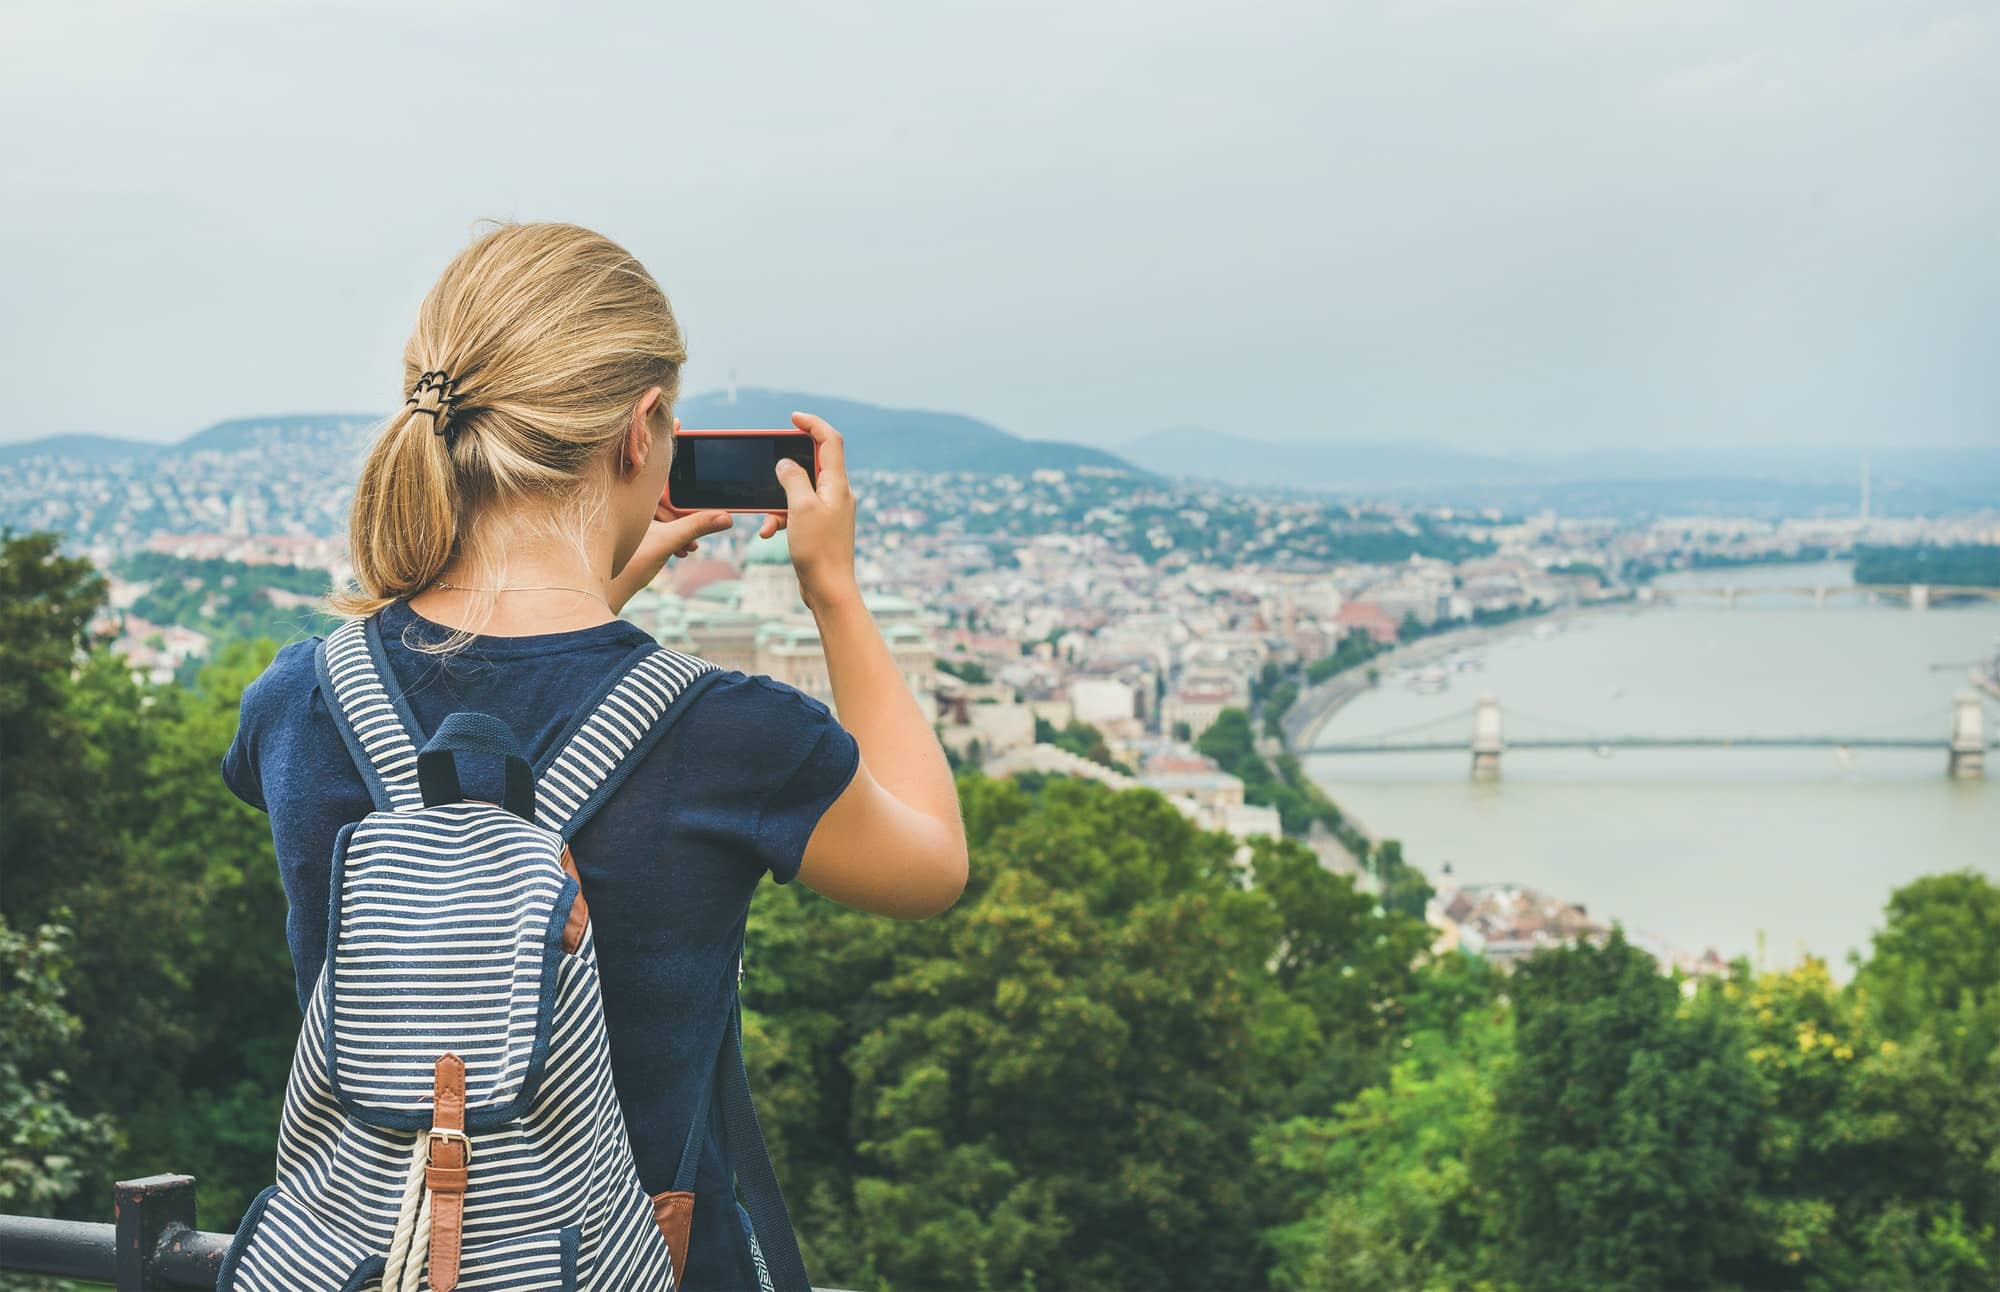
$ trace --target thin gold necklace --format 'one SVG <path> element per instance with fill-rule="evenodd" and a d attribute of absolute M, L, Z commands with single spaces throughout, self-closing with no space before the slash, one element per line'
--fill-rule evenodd
<path fill-rule="evenodd" d="M 519 585 L 497 588 L 480 588 L 453 584 L 439 579 L 433 586 L 439 589 L 489 593 L 495 594 L 514 591 L 541 590 L 558 590 L 574 592 L 593 597 L 603 602 L 608 610 L 608 598 L 602 593 L 581 588 L 564 585 Z"/>

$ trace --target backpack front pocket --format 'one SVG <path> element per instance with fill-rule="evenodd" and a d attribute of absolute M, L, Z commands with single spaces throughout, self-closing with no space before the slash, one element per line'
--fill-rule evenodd
<path fill-rule="evenodd" d="M 245 1212 L 216 1276 L 217 1292 L 355 1292 L 381 1271 L 382 1259 L 366 1241 L 319 1215 L 275 1184 L 260 1193 Z"/>
<path fill-rule="evenodd" d="M 560 1229 L 501 1238 L 491 1238 L 463 1245 L 458 1292 L 576 1292 L 580 1229 L 576 1225 Z"/>

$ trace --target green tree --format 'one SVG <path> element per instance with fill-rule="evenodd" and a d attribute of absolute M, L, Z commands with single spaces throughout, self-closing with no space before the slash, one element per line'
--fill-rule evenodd
<path fill-rule="evenodd" d="M 72 1199 L 86 1178 L 85 1163 L 117 1148 L 117 1133 L 109 1116 L 82 1116 L 70 1107 L 69 1082 L 60 1057 L 82 1028 L 82 1021 L 64 1007 L 64 985 L 70 932 L 58 924 L 43 925 L 31 936 L 16 931 L 0 916 L 0 971 L 7 975 L 6 991 L 0 993 L 0 1129 L 0 1207 L 39 1215 Z"/>
<path fill-rule="evenodd" d="M 1891 895 L 1883 928 L 1849 988 L 1838 988 L 1818 961 L 1781 973 L 1740 976 L 1718 992 L 1739 1005 L 1751 1033 L 1750 1057 L 1769 1088 L 1760 1151 L 1760 1178 L 1751 1206 L 1761 1237 L 1760 1249 L 1735 1275 L 1750 1286 L 1810 1289 L 1860 1287 L 1960 1288 L 1992 1286 L 2000 1272 L 2000 1041 L 2000 963 L 1992 947 L 2000 926 L 2000 887 L 1974 873 L 1921 878 Z"/>
<path fill-rule="evenodd" d="M 1273 1127 L 1258 1139 L 1261 1164 L 1304 1192 L 1284 1209 L 1301 1217 L 1266 1231 L 1276 1257 L 1272 1286 L 1302 1292 L 1330 1287 L 1363 1292 L 1489 1288 L 1498 1285 L 1502 1249 L 1498 1221 L 1499 1192 L 1474 1169 L 1491 1140 L 1494 1097 L 1489 1073 L 1511 1055 L 1509 1015 L 1492 993 L 1491 972 L 1473 957 L 1453 956 L 1425 973 L 1436 997 L 1419 1010 L 1424 1025 L 1414 1026 L 1386 1083 L 1364 1089 L 1325 1118 L 1297 1118 Z"/>
<path fill-rule="evenodd" d="M 1967 1079 L 1951 1070 L 1937 1041 L 1923 1033 L 1900 1042 L 1886 1036 L 1864 987 L 1837 988 L 1823 963 L 1810 959 L 1795 969 L 1752 976 L 1746 971 L 1712 991 L 1739 1006 L 1750 1030 L 1750 1056 L 1768 1090 L 1760 1141 L 1760 1179 L 1747 1207 L 1761 1235 L 1758 1251 L 1726 1272 L 1747 1286 L 1777 1289 L 1834 1289 L 1854 1287 L 1952 1288 L 1990 1286 L 2000 1263 L 1995 1241 L 1995 1162 L 2000 1160 L 2000 1086 L 1990 1070 Z"/>
<path fill-rule="evenodd" d="M 1254 1285 L 1262 1279 L 1258 1235 L 1268 1189 L 1251 1162 L 1252 1137 L 1274 1108 L 1299 1101 L 1286 1082 L 1308 1078 L 1351 1092 L 1361 1080 L 1346 1050 L 1385 1052 L 1400 992 L 1426 936 L 1386 917 L 1294 843 L 1260 842 L 1248 874 L 1235 866 L 1233 840 L 1197 830 L 1160 796 L 1059 777 L 997 781 L 967 775 L 959 783 L 973 856 L 971 886 L 956 910 L 920 925 L 869 920 L 802 892 L 759 904 L 752 921 L 750 1000 L 787 1069 L 767 1072 L 759 1089 L 781 1089 L 764 1110 L 789 1188 L 802 1195 L 801 1232 L 823 1279 L 885 1287 L 1122 1287 Z M 1349 1063 L 1338 1084 L 1320 1071 L 1329 1055 Z"/>
<path fill-rule="evenodd" d="M 1508 988 L 1515 1012 L 1515 1057 L 1497 1078 L 1494 1097 L 1496 1148 L 1487 1180 L 1501 1195 L 1500 1217 L 1514 1277 L 1525 1286 L 1552 1289 L 1631 1289 L 1708 1286 L 1719 1263 L 1751 1250 L 1754 1235 L 1741 1203 L 1754 1181 L 1756 1120 L 1764 1089 L 1749 1060 L 1740 1018 L 1707 993 L 1687 1001 L 1647 956 L 1615 931 L 1603 947 L 1582 943 L 1538 953 L 1518 968 Z"/>
<path fill-rule="evenodd" d="M 1435 891 L 1421 872 L 1404 861 L 1401 842 L 1393 839 L 1380 841 L 1367 855 L 1367 864 L 1379 887 L 1380 899 L 1384 908 L 1418 920 L 1423 920 Z"/>
<path fill-rule="evenodd" d="M 84 658 L 89 623 L 105 603 L 105 584 L 87 560 L 61 556 L 54 534 L 19 535 L 0 530 L 0 733 L 0 885 L 0 912 L 21 928 L 34 927 L 56 906 L 59 879 L 103 867 L 116 849 L 114 838 L 90 808 L 103 792 L 102 761 L 89 746 L 89 733 L 70 703 L 74 672 Z"/>
<path fill-rule="evenodd" d="M 1267 1106 L 1277 1115 L 1320 1110 L 1386 1078 L 1392 1048 L 1402 1033 L 1404 1004 L 1417 987 L 1417 965 L 1433 935 L 1424 923 L 1395 912 L 1385 913 L 1347 877 L 1330 873 L 1309 850 L 1294 842 L 1259 839 L 1252 842 L 1253 891 L 1265 901 L 1277 922 L 1269 967 L 1284 1006 L 1299 1013 L 1299 1033 L 1269 1048 L 1275 1065 L 1265 1077 Z"/>
<path fill-rule="evenodd" d="M 2000 1040 L 1995 1024 L 2000 1021 L 2000 887 L 1972 871 L 1924 877 L 1892 893 L 1884 929 L 1874 936 L 1871 957 L 1857 969 L 1856 984 L 1873 998 L 1876 1011 L 1888 1035 L 1903 1040 L 1949 1019 L 1955 1049 L 1968 1064 L 1976 1065 L 1990 1055 Z"/>

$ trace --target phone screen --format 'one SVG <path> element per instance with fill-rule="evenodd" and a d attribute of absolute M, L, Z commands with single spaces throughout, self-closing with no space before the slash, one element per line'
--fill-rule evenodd
<path fill-rule="evenodd" d="M 776 463 L 786 457 L 803 467 L 815 484 L 814 443 L 809 435 L 795 431 L 754 432 L 708 435 L 683 431 L 675 440 L 667 491 L 669 504 L 682 511 L 721 509 L 741 511 L 784 511 L 787 506 L 787 497 L 775 474 Z"/>

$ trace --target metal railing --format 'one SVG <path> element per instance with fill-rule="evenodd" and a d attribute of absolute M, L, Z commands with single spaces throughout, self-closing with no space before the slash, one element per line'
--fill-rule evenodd
<path fill-rule="evenodd" d="M 196 1183 L 192 1176 L 166 1174 L 116 1183 L 113 1223 L 71 1221 L 0 1214 L 0 1272 L 45 1275 L 111 1284 L 119 1292 L 171 1292 L 182 1289 L 213 1289 L 232 1235 L 198 1230 L 196 1226 Z"/>
<path fill-rule="evenodd" d="M 69 1221 L 19 1216 L 0 1216 L 0 1270 L 90 1280 L 113 1285 L 120 1292 L 213 1288 L 231 1235 L 201 1231 L 196 1228 L 195 1179 L 184 1175 L 159 1175 L 115 1184 L 113 1223 Z"/>

